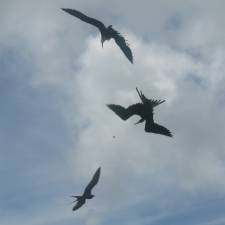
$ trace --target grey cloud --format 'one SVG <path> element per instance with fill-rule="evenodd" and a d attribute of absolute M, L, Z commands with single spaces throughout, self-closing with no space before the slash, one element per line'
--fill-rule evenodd
<path fill-rule="evenodd" d="M 14 220 L 9 220 L 12 224 L 19 221 L 29 224 L 56 224 L 60 222 L 67 224 L 79 223 L 88 225 L 103 224 L 109 218 L 115 219 L 120 212 L 127 212 L 124 221 L 120 224 L 130 224 L 129 217 L 142 221 L 139 215 L 131 216 L 129 210 L 141 210 L 142 204 L 152 208 L 157 207 L 159 218 L 164 215 L 159 212 L 174 199 L 175 209 L 181 205 L 176 196 L 181 195 L 183 200 L 187 200 L 192 192 L 196 195 L 203 192 L 211 196 L 218 192 L 224 195 L 224 121 L 224 107 L 222 94 L 224 85 L 224 41 L 222 31 L 224 20 L 223 3 L 218 4 L 207 1 L 194 1 L 182 2 L 173 0 L 168 3 L 161 1 L 141 1 L 136 2 L 120 1 L 109 2 L 103 1 L 53 1 L 9 1 L 1 3 L 1 10 L 3 17 L 1 21 L 2 33 L 0 38 L 1 48 L 15 47 L 32 62 L 32 70 L 27 85 L 36 90 L 53 90 L 64 96 L 60 100 L 58 94 L 50 104 L 54 105 L 67 129 L 69 144 L 62 154 L 56 151 L 57 157 L 62 157 L 65 164 L 61 161 L 45 167 L 46 175 L 42 169 L 30 170 L 29 177 L 38 172 L 54 180 L 49 183 L 49 190 L 62 181 L 71 186 L 62 185 L 62 190 L 57 190 L 62 199 L 62 192 L 69 195 L 71 191 L 78 192 L 94 170 L 101 165 L 103 169 L 101 180 L 95 191 L 97 197 L 88 203 L 87 207 L 81 210 L 80 215 L 71 215 L 70 206 L 56 207 L 51 195 L 45 200 L 51 206 L 32 208 L 37 214 L 33 217 L 28 217 L 24 211 L 21 218 L 15 210 Z M 174 139 L 144 133 L 142 125 L 138 126 L 132 125 L 136 118 L 126 122 L 121 121 L 104 106 L 108 103 L 128 105 L 139 100 L 135 90 L 137 85 L 147 96 L 167 100 L 155 112 L 156 119 L 166 125 L 174 134 Z M 101 49 L 98 32 L 60 11 L 61 7 L 78 8 L 110 24 L 114 24 L 127 38 L 134 52 L 135 65 L 130 65 L 111 40 Z M 174 15 L 178 15 L 176 29 L 167 26 L 173 22 Z M 196 78 L 202 82 L 203 87 L 188 77 L 194 73 Z M 55 170 L 59 170 L 64 164 L 65 178 L 62 172 L 55 174 Z M 7 225 L 7 217 L 2 222 Z M 48 151 L 49 145 L 45 145 L 45 150 Z M 48 134 L 44 131 L 43 135 L 47 138 Z"/>

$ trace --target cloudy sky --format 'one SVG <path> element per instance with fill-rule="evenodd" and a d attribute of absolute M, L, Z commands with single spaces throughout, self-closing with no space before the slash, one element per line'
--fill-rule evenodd
<path fill-rule="evenodd" d="M 1 103 L 0 118 L 0 225 L 117 225 L 225 225 L 224 209 L 225 205 L 225 119 L 225 75 L 225 21 L 224 10 L 225 4 L 223 0 L 157 0 L 122 1 L 88 0 L 0 0 L 0 99 Z M 138 116 L 124 122 L 105 106 L 108 102 L 127 106 L 140 100 L 134 88 L 138 87 L 148 97 L 167 101 L 155 109 L 155 120 L 172 130 L 174 138 L 146 133 L 142 124 L 134 126 Z M 133 51 L 134 57 L 134 66 L 129 62 L 112 40 L 105 43 L 102 50 L 99 31 L 64 12 L 59 8 L 75 8 L 103 21 L 107 25 L 111 24 L 126 37 Z M 73 212 L 70 195 L 81 193 L 99 165 L 103 168 L 99 183 L 94 190 L 95 198 L 78 211 Z"/>

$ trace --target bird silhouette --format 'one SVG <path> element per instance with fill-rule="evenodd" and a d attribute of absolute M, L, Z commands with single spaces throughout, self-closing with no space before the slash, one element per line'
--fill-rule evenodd
<path fill-rule="evenodd" d="M 62 10 L 76 17 L 85 22 L 95 26 L 96 27 L 100 30 L 101 36 L 101 40 L 102 46 L 103 48 L 103 43 L 107 40 L 111 40 L 109 39 L 113 38 L 117 44 L 126 56 L 131 63 L 133 63 L 133 57 L 132 52 L 127 42 L 123 36 L 117 31 L 114 29 L 113 29 L 112 25 L 111 25 L 107 27 L 100 21 L 96 19 L 89 17 L 86 15 L 77 10 L 73 9 L 66 8 L 62 8 Z"/>
<path fill-rule="evenodd" d="M 78 209 L 85 204 L 87 198 L 88 199 L 92 199 L 94 196 L 91 192 L 94 186 L 98 183 L 100 175 L 101 169 L 101 167 L 99 167 L 96 171 L 92 178 L 92 179 L 86 187 L 84 191 L 83 195 L 79 196 L 70 196 L 77 199 L 72 202 L 77 202 L 73 208 L 72 210 L 74 211 Z"/>
<path fill-rule="evenodd" d="M 145 131 L 148 132 L 165 135 L 171 137 L 172 137 L 172 135 L 170 131 L 166 128 L 154 122 L 153 117 L 153 108 L 159 105 L 164 102 L 166 101 L 164 100 L 155 100 L 146 98 L 145 95 L 136 88 L 137 91 L 142 103 L 140 103 L 134 104 L 126 108 L 123 107 L 119 105 L 111 104 L 107 104 L 107 106 L 121 118 L 121 119 L 126 120 L 131 117 L 131 116 L 136 115 L 140 116 L 141 118 L 137 123 L 136 121 L 135 125 L 141 123 L 145 121 Z"/>

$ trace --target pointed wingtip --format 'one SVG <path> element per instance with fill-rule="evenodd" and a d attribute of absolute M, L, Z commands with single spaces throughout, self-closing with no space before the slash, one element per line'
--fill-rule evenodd
<path fill-rule="evenodd" d="M 156 106 L 161 104 L 167 101 L 165 100 L 158 100 L 158 104 Z"/>
<path fill-rule="evenodd" d="M 61 10 L 65 11 L 63 12 L 68 12 L 69 9 L 67 8 L 61 8 Z"/>
<path fill-rule="evenodd" d="M 101 167 L 100 167 L 96 170 L 95 175 L 97 175 L 98 179 L 99 179 L 101 172 Z"/>
<path fill-rule="evenodd" d="M 136 90 L 141 100 L 143 101 L 141 96 L 142 94 L 141 90 L 140 93 L 138 89 L 136 86 Z"/>
<path fill-rule="evenodd" d="M 66 8 L 61 8 L 61 10 L 64 10 L 62 11 L 67 12 Z"/>
<path fill-rule="evenodd" d="M 125 54 L 127 58 L 131 64 L 134 64 L 132 52 L 131 55 L 127 55 Z"/>
<path fill-rule="evenodd" d="M 112 104 L 106 104 L 106 106 L 110 109 L 112 109 Z"/>
<path fill-rule="evenodd" d="M 173 135 L 169 130 L 167 135 L 166 133 L 166 136 L 173 138 Z"/>
<path fill-rule="evenodd" d="M 136 89 L 136 90 L 139 96 L 140 96 L 140 94 L 137 86 Z"/>

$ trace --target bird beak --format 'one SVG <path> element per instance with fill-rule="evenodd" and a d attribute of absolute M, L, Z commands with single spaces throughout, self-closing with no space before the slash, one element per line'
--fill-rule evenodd
<path fill-rule="evenodd" d="M 101 41 L 102 45 L 102 49 L 103 47 L 103 41 Z"/>
<path fill-rule="evenodd" d="M 144 122 L 144 119 L 142 118 L 133 125 L 136 125 L 140 123 Z"/>

